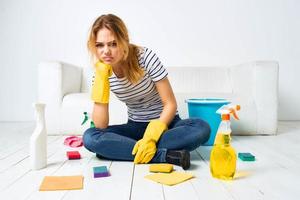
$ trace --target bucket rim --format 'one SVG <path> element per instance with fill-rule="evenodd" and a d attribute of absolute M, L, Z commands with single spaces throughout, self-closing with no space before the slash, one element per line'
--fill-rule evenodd
<path fill-rule="evenodd" d="M 191 99 L 186 99 L 185 102 L 189 104 L 227 104 L 231 102 L 223 98 L 189 98 Z"/>

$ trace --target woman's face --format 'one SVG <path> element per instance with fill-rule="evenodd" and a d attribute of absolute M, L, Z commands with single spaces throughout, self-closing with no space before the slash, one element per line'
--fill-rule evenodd
<path fill-rule="evenodd" d="M 115 39 L 114 35 L 111 31 L 106 28 L 102 28 L 97 32 L 96 43 L 96 50 L 97 58 L 103 62 L 110 65 L 114 66 L 118 65 L 121 61 L 123 56 L 123 52 L 119 46 L 116 39 Z"/>

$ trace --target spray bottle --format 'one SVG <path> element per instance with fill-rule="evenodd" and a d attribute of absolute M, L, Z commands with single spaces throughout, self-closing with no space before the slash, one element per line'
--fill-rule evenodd
<path fill-rule="evenodd" d="M 46 129 L 44 112 L 45 110 L 45 104 L 39 103 L 34 103 L 33 106 L 35 110 L 36 122 L 36 126 L 34 131 L 30 138 L 30 164 L 32 169 L 37 170 L 46 167 L 47 163 L 47 134 Z"/>
<path fill-rule="evenodd" d="M 80 124 L 83 125 L 91 118 L 89 113 L 85 112 L 83 113 L 84 115 L 84 119 L 82 123 Z M 90 128 L 94 128 L 95 126 L 94 122 L 91 120 L 90 121 Z"/>
<path fill-rule="evenodd" d="M 236 159 L 237 161 L 236 153 L 234 149 L 230 144 L 231 137 L 230 136 L 232 131 L 230 125 L 230 115 L 233 114 L 234 118 L 238 120 L 239 119 L 236 113 L 236 111 L 240 110 L 240 106 L 236 105 L 228 104 L 230 105 L 225 105 L 216 111 L 216 113 L 220 114 L 222 120 L 219 126 L 214 144 L 214 145 L 211 151 L 210 158 L 210 169 L 212 176 L 219 179 L 228 180 L 232 180 L 234 176 L 236 169 Z"/>

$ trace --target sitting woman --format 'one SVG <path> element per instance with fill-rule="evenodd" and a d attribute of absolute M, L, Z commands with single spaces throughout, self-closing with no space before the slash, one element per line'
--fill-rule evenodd
<path fill-rule="evenodd" d="M 181 166 L 184 170 L 190 168 L 190 151 L 195 149 L 208 140 L 210 133 L 210 127 L 206 122 L 200 119 L 180 119 L 178 114 L 176 101 L 170 84 L 168 78 L 168 74 L 155 52 L 148 48 L 135 45 L 130 43 L 127 29 L 123 21 L 118 17 L 112 14 L 109 14 L 98 17 L 92 26 L 88 41 L 88 48 L 95 62 L 95 74 L 92 89 L 92 98 L 94 105 L 92 116 L 95 128 L 90 128 L 86 130 L 83 136 L 83 142 L 85 147 L 90 151 L 96 153 L 96 157 L 114 160 L 133 160 L 135 164 L 144 163 L 163 163 L 165 162 Z M 126 124 L 116 125 L 109 126 L 109 113 L 108 108 L 110 90 L 123 102 L 127 105 L 128 111 L 128 120 Z"/>

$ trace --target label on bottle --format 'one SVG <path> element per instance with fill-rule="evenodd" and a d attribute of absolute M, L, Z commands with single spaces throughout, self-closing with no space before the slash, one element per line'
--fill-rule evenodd
<path fill-rule="evenodd" d="M 217 133 L 217 135 L 215 141 L 215 145 L 220 145 L 229 144 L 231 139 L 230 134 L 228 133 Z"/>

